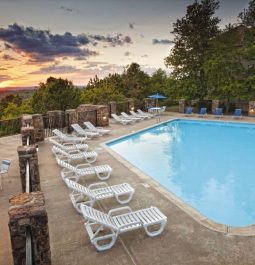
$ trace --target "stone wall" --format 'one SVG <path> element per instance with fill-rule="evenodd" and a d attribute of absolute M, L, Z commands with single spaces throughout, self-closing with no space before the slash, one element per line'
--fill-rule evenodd
<path fill-rule="evenodd" d="M 48 226 L 48 218 L 45 206 L 45 202 L 43 192 L 33 192 L 31 193 L 24 193 L 11 197 L 9 201 L 10 205 L 9 212 L 9 227 L 12 249 L 14 265 L 20 265 L 25 264 L 26 258 L 26 234 L 28 230 L 31 231 L 32 236 L 32 240 L 33 260 L 32 264 L 43 265 L 51 265 L 51 259 L 50 244 Z"/>
<path fill-rule="evenodd" d="M 179 112 L 181 113 L 185 113 L 186 109 L 186 101 L 182 99 L 183 100 L 179 100 Z"/>
<path fill-rule="evenodd" d="M 25 192 L 26 190 L 26 168 L 27 160 L 29 163 L 30 183 L 30 190 L 33 191 L 39 191 L 41 190 L 40 183 L 40 177 L 38 161 L 38 157 L 36 147 L 35 145 L 30 145 L 28 146 L 19 146 L 17 149 L 19 160 L 20 175 L 21 181 L 22 191 Z"/>
<path fill-rule="evenodd" d="M 249 101 L 249 105 L 248 116 L 255 117 L 255 101 Z"/>
<path fill-rule="evenodd" d="M 218 100 L 212 100 L 212 114 L 215 114 L 216 108 L 219 108 L 220 105 L 220 101 Z"/>
<path fill-rule="evenodd" d="M 109 103 L 109 108 L 110 116 L 112 114 L 116 114 L 117 110 L 117 105 L 115 101 L 113 101 Z"/>
<path fill-rule="evenodd" d="M 42 114 L 34 114 L 32 115 L 34 131 L 35 138 L 35 142 L 45 141 L 44 140 L 44 125 L 43 118 Z"/>
<path fill-rule="evenodd" d="M 22 127 L 21 130 L 22 145 L 27 145 L 27 137 L 29 137 L 29 144 L 35 144 L 35 132 L 34 127 L 30 126 L 28 127 Z"/>

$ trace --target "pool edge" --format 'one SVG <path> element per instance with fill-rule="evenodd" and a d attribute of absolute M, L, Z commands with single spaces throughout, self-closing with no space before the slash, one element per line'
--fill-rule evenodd
<path fill-rule="evenodd" d="M 123 135 L 120 137 L 115 138 L 100 144 L 100 146 L 122 164 L 129 169 L 134 173 L 143 181 L 147 183 L 159 192 L 167 199 L 183 211 L 200 224 L 209 229 L 218 232 L 222 233 L 228 236 L 255 236 L 255 224 L 244 227 L 229 226 L 215 222 L 204 215 L 187 203 L 180 198 L 172 192 L 168 190 L 156 181 L 151 177 L 122 157 L 117 153 L 110 148 L 107 144 L 111 142 L 116 141 L 140 132 L 145 131 L 149 129 L 168 122 L 181 119 L 186 119 L 184 118 L 175 118 L 162 122 L 155 124 L 157 125 L 152 125 L 128 134 Z M 201 121 L 201 119 L 192 119 L 195 120 Z"/>

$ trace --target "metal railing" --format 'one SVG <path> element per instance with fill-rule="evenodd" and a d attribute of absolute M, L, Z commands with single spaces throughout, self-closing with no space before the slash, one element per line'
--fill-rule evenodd
<path fill-rule="evenodd" d="M 33 263 L 32 246 L 32 236 L 31 229 L 28 225 L 26 228 L 26 265 L 32 265 Z M 26 193 L 30 193 L 31 192 L 30 177 L 30 167 L 29 160 L 27 160 L 26 165 Z M 27 136 L 27 140 L 26 145 L 29 146 L 30 144 L 29 136 Z M 27 127 L 29 126 L 28 124 Z"/>
<path fill-rule="evenodd" d="M 21 118 L 16 118 L 14 119 L 10 119 L 0 120 L 0 137 L 5 136 L 12 135 L 20 133 L 21 122 Z"/>

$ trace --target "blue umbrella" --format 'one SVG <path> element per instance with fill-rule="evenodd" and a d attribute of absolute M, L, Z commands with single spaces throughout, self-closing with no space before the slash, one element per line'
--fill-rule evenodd
<path fill-rule="evenodd" d="M 166 97 L 158 93 L 155 94 L 148 97 L 151 98 L 156 99 L 156 105 L 157 107 L 158 99 L 166 99 Z"/>

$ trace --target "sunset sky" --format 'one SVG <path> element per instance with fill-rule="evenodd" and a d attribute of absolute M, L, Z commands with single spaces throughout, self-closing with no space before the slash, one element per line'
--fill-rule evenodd
<path fill-rule="evenodd" d="M 86 85 L 88 80 L 96 75 L 102 77 L 114 72 L 122 73 L 123 67 L 133 62 L 139 63 L 143 69 L 150 74 L 160 67 L 165 69 L 164 60 L 171 50 L 173 37 L 170 33 L 172 26 L 176 19 L 185 16 L 187 5 L 195 1 L 183 0 L 42 0 L 0 0 L 0 88 L 26 86 L 37 86 L 40 82 L 44 82 L 50 76 L 67 78 L 73 81 L 75 85 Z M 221 0 L 221 6 L 217 14 L 222 20 L 221 26 L 236 22 L 238 13 L 248 6 L 249 0 Z"/>

